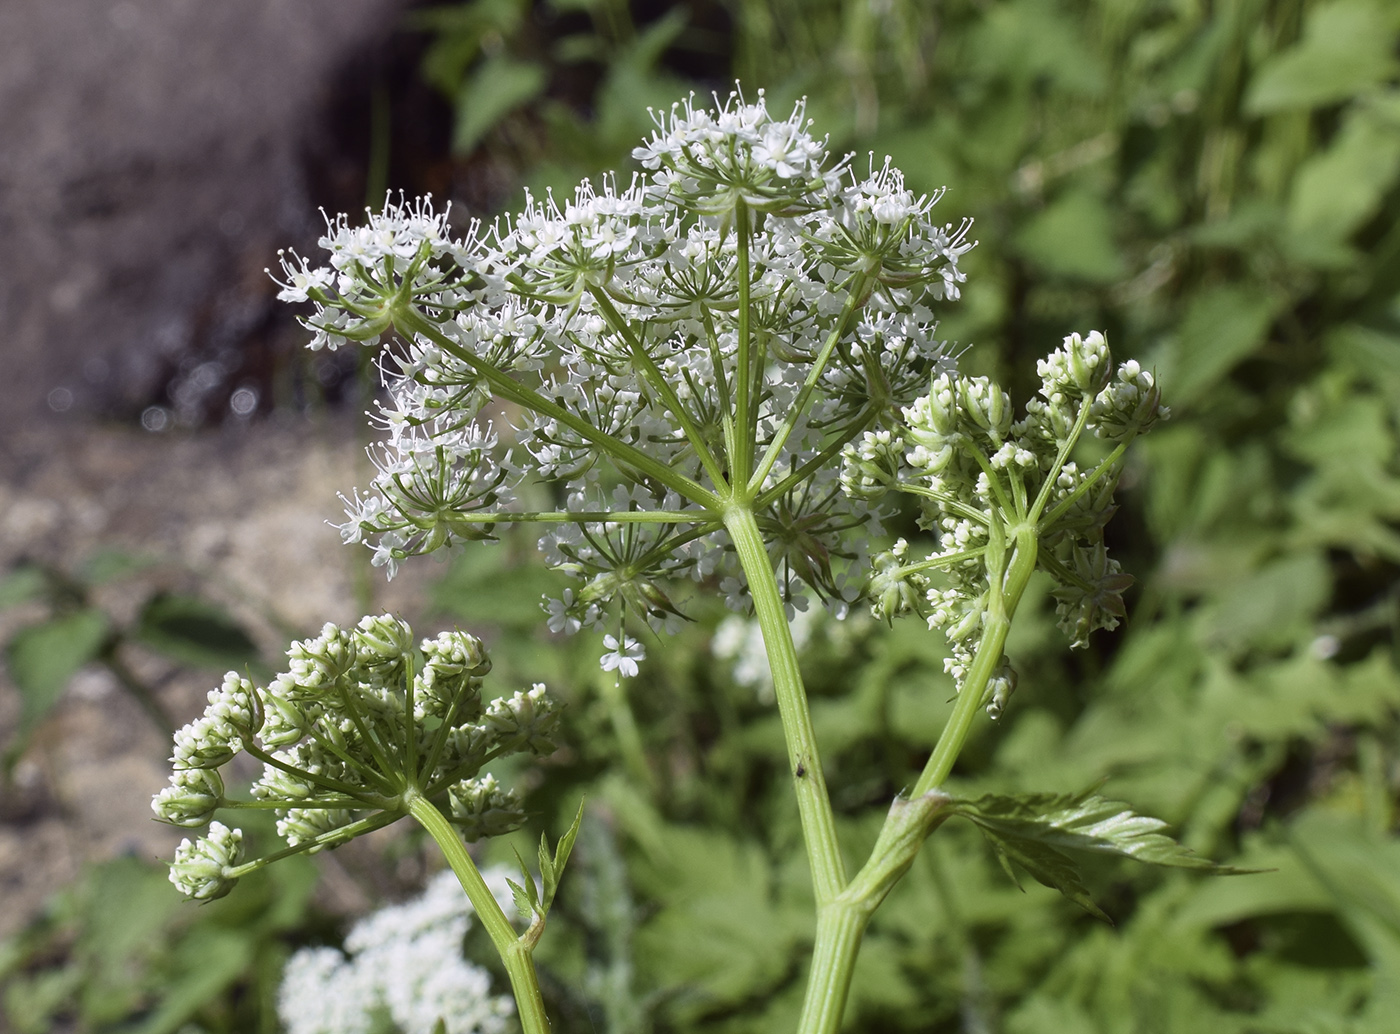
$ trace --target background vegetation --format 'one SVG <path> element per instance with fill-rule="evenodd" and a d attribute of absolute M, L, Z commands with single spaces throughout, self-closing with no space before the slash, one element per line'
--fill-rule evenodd
<path fill-rule="evenodd" d="M 802 94 L 836 148 L 891 155 L 917 190 L 947 188 L 946 217 L 977 219 L 965 299 L 944 309 L 943 336 L 970 346 L 963 362 L 1029 391 L 1036 359 L 1070 330 L 1106 329 L 1116 353 L 1157 367 L 1174 419 L 1137 447 L 1110 536 L 1137 584 L 1127 625 L 1070 656 L 1043 595 L 1025 605 L 1009 650 L 1023 677 L 1005 719 L 983 724 L 954 777 L 958 790 L 1077 790 L 1107 778 L 1109 792 L 1173 823 L 1188 844 L 1220 860 L 1274 871 L 1216 881 L 1116 865 L 1095 872 L 1093 895 L 1117 925 L 1107 926 L 1033 882 L 1018 890 L 967 829 L 943 828 L 873 923 L 848 1019 L 851 1030 L 1031 1034 L 1388 1032 L 1400 1011 L 1400 744 L 1396 628 L 1400 616 L 1400 82 L 1400 8 L 1375 0 L 943 0 L 753 0 L 649 6 L 608 0 L 482 0 L 416 13 L 411 30 L 427 35 L 423 76 L 454 103 L 455 168 L 476 208 L 513 204 L 520 185 L 566 188 L 581 175 L 627 165 L 651 104 L 666 106 L 689 89 L 765 88 L 777 111 Z M 431 601 L 441 618 L 491 633 L 502 686 L 543 677 L 569 701 L 566 744 L 534 785 L 535 829 L 561 833 L 583 791 L 591 802 L 573 866 L 540 953 L 561 1031 L 776 1032 L 794 1022 L 811 924 L 809 894 L 774 708 L 734 656 L 744 632 L 707 607 L 620 690 L 581 642 L 548 640 L 535 602 L 547 584 L 525 537 L 460 556 Z M 272 1031 L 270 957 L 327 932 L 306 905 L 310 877 L 296 869 L 207 909 L 153 904 L 142 939 L 114 914 L 164 875 L 126 860 L 95 872 L 38 927 L 0 951 L 5 1013 L 13 1030 Z M 811 635 L 804 663 L 847 841 L 869 839 L 883 804 L 913 776 L 948 710 L 941 637 L 911 623 L 887 629 L 859 616 Z M 223 961 L 197 987 L 188 975 L 199 950 Z"/>

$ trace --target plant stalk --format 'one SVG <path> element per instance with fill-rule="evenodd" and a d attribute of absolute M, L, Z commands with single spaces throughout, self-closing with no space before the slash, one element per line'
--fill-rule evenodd
<path fill-rule="evenodd" d="M 410 813 L 437 843 L 457 877 L 505 965 L 516 1003 L 523 1034 L 550 1034 L 551 1029 L 529 946 L 522 941 L 495 899 L 457 833 L 440 811 L 425 797 L 413 790 L 404 795 Z"/>
<path fill-rule="evenodd" d="M 846 873 L 836 836 L 833 815 L 798 660 L 776 578 L 751 508 L 736 503 L 725 512 L 725 524 L 748 582 L 769 663 L 786 742 L 803 835 L 811 869 L 815 894 L 819 911 L 837 899 L 846 886 Z"/>

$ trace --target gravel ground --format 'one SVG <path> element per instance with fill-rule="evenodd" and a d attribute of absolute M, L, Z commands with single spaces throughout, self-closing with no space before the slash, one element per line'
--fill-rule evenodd
<path fill-rule="evenodd" d="M 100 548 L 117 547 L 163 561 L 149 573 L 101 588 L 93 599 L 118 622 L 130 620 L 141 603 L 156 589 L 196 590 L 228 609 L 253 633 L 269 659 L 286 649 L 286 628 L 311 633 L 326 621 L 355 621 L 362 612 L 355 587 L 368 551 L 346 549 L 326 520 L 340 517 L 336 494 L 365 479 L 367 465 L 350 420 L 340 417 L 325 421 L 265 422 L 179 438 L 123 429 L 36 430 L 7 437 L 0 458 L 0 570 L 24 555 L 71 567 Z M 83 670 L 54 714 L 41 726 L 0 800 L 0 938 L 18 928 L 86 862 L 128 853 L 147 858 L 167 857 L 180 835 L 150 818 L 149 799 L 168 777 L 169 741 L 103 668 Z M 218 674 L 183 671 L 158 655 L 128 646 L 123 657 L 147 683 L 158 686 L 161 703 L 177 723 L 195 717 Z M 425 583 L 435 572 L 435 564 L 410 565 L 390 584 L 376 570 L 365 582 L 372 591 L 371 609 L 417 617 Z M 20 706 L 14 686 L 0 678 L 0 729 L 14 728 Z M 0 613 L 0 640 L 43 612 L 27 606 Z"/>

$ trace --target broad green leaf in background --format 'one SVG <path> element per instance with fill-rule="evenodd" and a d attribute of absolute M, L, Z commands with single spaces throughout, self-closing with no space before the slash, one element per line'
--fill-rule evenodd
<path fill-rule="evenodd" d="M 39 596 L 45 589 L 47 581 L 42 570 L 34 566 L 20 566 L 0 580 L 0 609 L 24 603 Z"/>
<path fill-rule="evenodd" d="M 1342 127 L 1327 150 L 1308 159 L 1298 171 L 1289 202 L 1288 229 L 1301 236 L 1322 238 L 1339 243 L 1348 239 L 1375 212 L 1400 171 L 1400 91 L 1393 90 L 1367 104 L 1351 109 Z"/>
<path fill-rule="evenodd" d="M 1073 191 L 1058 198 L 1026 224 L 1015 237 L 1015 246 L 1025 256 L 1049 273 L 1094 283 L 1110 283 L 1124 276 L 1126 266 L 1114 242 L 1112 216 L 1108 207 L 1101 199 L 1086 191 Z"/>
<path fill-rule="evenodd" d="M 258 660 L 258 648 L 240 624 L 222 608 L 201 598 L 171 594 L 157 594 L 143 608 L 132 633 L 136 640 L 182 663 L 201 668 L 224 670 L 244 668 Z"/>
<path fill-rule="evenodd" d="M 548 81 L 544 67 L 536 63 L 517 60 L 505 54 L 498 54 L 487 59 L 463 81 L 457 96 L 457 120 L 453 135 L 453 150 L 459 154 L 468 154 L 505 117 L 541 93 Z"/>
<path fill-rule="evenodd" d="M 1246 99 L 1246 110 L 1255 116 L 1295 108 L 1308 108 L 1342 101 L 1397 74 L 1395 51 L 1397 22 L 1394 6 L 1370 0 L 1337 0 L 1312 9 L 1301 42 L 1268 60 L 1251 83 Z"/>
<path fill-rule="evenodd" d="M 21 740 L 55 704 L 76 672 L 99 655 L 109 633 L 109 621 L 101 610 L 90 608 L 56 617 L 40 624 L 23 629 L 12 638 L 5 651 L 9 674 L 23 697 L 19 733 Z"/>
<path fill-rule="evenodd" d="M 1262 344 L 1278 305 L 1278 299 L 1257 289 L 1232 286 L 1221 286 L 1204 290 L 1197 295 L 1184 315 L 1172 346 L 1163 358 L 1160 369 L 1164 398 L 1170 398 L 1173 407 L 1184 407 L 1195 401 L 1242 360 L 1252 353 Z"/>

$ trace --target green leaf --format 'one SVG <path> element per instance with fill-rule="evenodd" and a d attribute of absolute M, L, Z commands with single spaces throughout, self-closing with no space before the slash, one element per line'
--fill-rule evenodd
<path fill-rule="evenodd" d="M 512 891 L 514 903 L 521 918 L 527 920 L 533 918 L 535 912 L 532 893 L 527 891 L 525 887 L 508 878 L 506 882 Z M 525 884 L 533 886 L 533 880 L 527 879 Z"/>
<path fill-rule="evenodd" d="M 986 795 L 976 800 L 955 800 L 948 806 L 948 812 L 968 818 L 983 833 L 1003 867 L 1015 879 L 1012 863 L 1026 870 L 1038 881 L 1057 890 L 1098 917 L 1107 918 L 1089 898 L 1076 866 L 1066 851 L 1114 855 L 1162 866 L 1192 869 L 1217 874 L 1232 874 L 1250 871 L 1221 866 L 1198 855 L 1161 832 L 1167 825 L 1160 820 L 1136 814 L 1129 805 L 1088 793 L 1072 794 Z"/>
<path fill-rule="evenodd" d="M 1333 242 L 1344 242 L 1376 212 L 1400 170 L 1400 93 L 1392 91 L 1386 104 L 1375 103 L 1353 108 L 1328 149 L 1308 159 L 1300 168 L 1293 184 L 1288 213 L 1288 226 L 1292 232 L 1302 238 L 1321 237 Z"/>
<path fill-rule="evenodd" d="M 1102 200 L 1087 191 L 1076 190 L 1062 196 L 1029 221 L 1014 239 L 1017 250 L 1049 273 L 1092 283 L 1112 283 L 1125 275 L 1126 267 L 1115 243 L 1112 215 Z"/>
<path fill-rule="evenodd" d="M 153 556 L 142 555 L 115 548 L 104 548 L 99 550 L 82 563 L 78 571 L 78 577 L 89 585 L 99 585 L 118 580 L 138 572 L 158 565 L 160 561 Z"/>
<path fill-rule="evenodd" d="M 34 566 L 21 566 L 0 581 L 0 609 L 24 603 L 40 595 L 46 587 L 47 580 L 42 570 Z"/>
<path fill-rule="evenodd" d="M 133 635 L 140 642 L 182 663 L 196 667 L 225 670 L 242 668 L 258 660 L 258 649 L 245 630 L 223 609 L 203 599 L 160 593 L 149 601 L 137 620 Z"/>
<path fill-rule="evenodd" d="M 453 150 L 460 155 L 470 153 L 490 131 L 508 115 L 541 93 L 547 82 L 545 70 L 538 64 L 518 61 L 503 54 L 489 58 L 463 83 L 456 98 L 457 118 L 453 140 Z"/>
<path fill-rule="evenodd" d="M 581 827 L 585 802 L 581 800 L 577 814 L 571 826 L 561 838 L 556 846 L 552 860 L 548 856 L 547 841 L 542 835 L 540 847 L 541 868 L 544 879 L 543 907 L 546 913 L 552 904 L 561 877 Z"/>
<path fill-rule="evenodd" d="M 21 741 L 55 704 L 75 673 L 99 655 L 108 635 L 109 625 L 107 618 L 100 610 L 89 608 L 54 618 L 41 624 L 28 627 L 16 634 L 6 648 L 6 658 L 10 674 L 23 697 L 19 733 Z"/>
<path fill-rule="evenodd" d="M 1260 69 L 1250 85 L 1245 101 L 1246 112 L 1256 115 L 1301 108 L 1310 108 L 1345 100 L 1395 74 L 1393 16 L 1388 19 L 1381 6 L 1368 0 L 1338 0 L 1314 9 L 1309 16 L 1302 42 L 1273 56 Z"/>
<path fill-rule="evenodd" d="M 1192 302 L 1183 319 L 1179 333 L 1162 370 L 1163 396 L 1174 408 L 1195 400 L 1262 344 L 1278 305 L 1276 298 L 1255 289 L 1231 286 L 1222 286 L 1203 290 Z"/>

